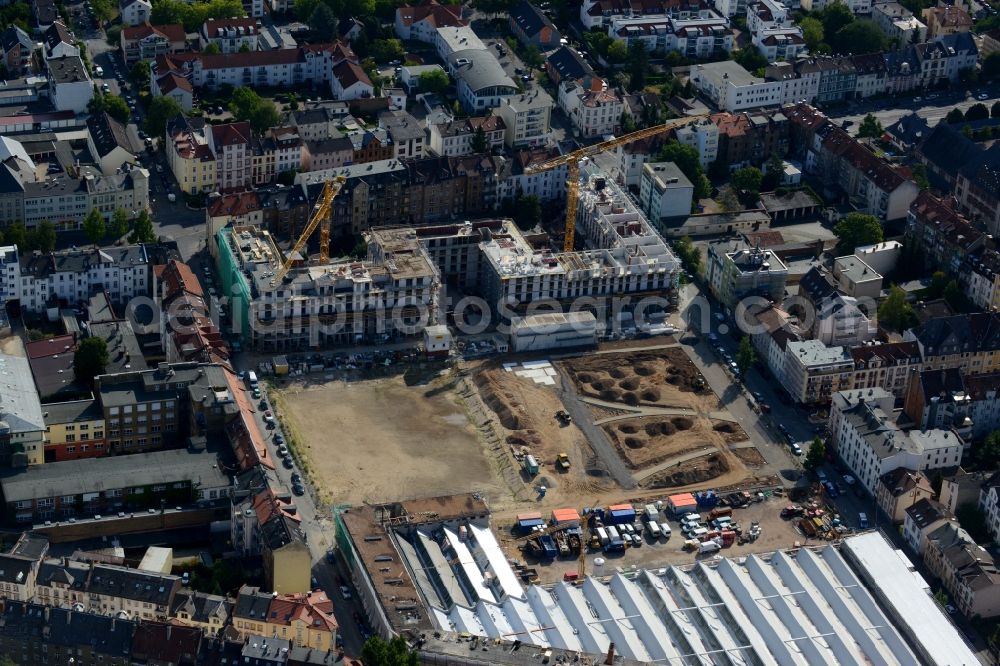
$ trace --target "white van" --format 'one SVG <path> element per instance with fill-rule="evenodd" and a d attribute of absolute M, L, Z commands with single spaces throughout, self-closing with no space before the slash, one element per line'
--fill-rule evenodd
<path fill-rule="evenodd" d="M 698 524 L 702 522 L 702 519 L 700 515 L 696 513 L 689 513 L 682 517 L 680 522 L 683 524 Z"/>
<path fill-rule="evenodd" d="M 256 373 L 253 371 L 249 371 L 247 375 L 249 385 L 252 387 L 256 387 L 258 384 L 258 379 Z"/>
<path fill-rule="evenodd" d="M 708 533 L 710 531 L 704 527 L 699 527 L 694 529 L 689 533 L 689 538 L 696 539 Z"/>
<path fill-rule="evenodd" d="M 596 527 L 596 533 L 602 546 L 607 544 L 609 540 L 608 533 L 604 527 Z"/>
<path fill-rule="evenodd" d="M 610 540 L 617 540 L 621 538 L 621 537 L 617 529 L 613 526 L 609 526 L 606 528 Z"/>
<path fill-rule="evenodd" d="M 672 534 L 672 530 L 670 525 L 666 522 L 662 522 L 660 525 L 660 529 L 662 536 L 669 540 Z"/>
<path fill-rule="evenodd" d="M 654 521 L 648 521 L 646 525 L 649 536 L 654 540 L 659 538 L 661 532 L 658 524 Z"/>

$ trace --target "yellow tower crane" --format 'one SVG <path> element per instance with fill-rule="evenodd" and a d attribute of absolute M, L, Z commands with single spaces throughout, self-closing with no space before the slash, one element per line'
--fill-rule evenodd
<path fill-rule="evenodd" d="M 525 171 L 526 175 L 536 174 L 566 165 L 568 169 L 564 251 L 571 253 L 574 249 L 576 213 L 579 184 L 580 160 L 640 140 L 659 135 L 694 122 L 708 115 L 700 114 L 679 119 L 669 120 L 664 124 L 645 129 L 576 150 L 572 152 L 528 167 Z"/>
<path fill-rule="evenodd" d="M 279 284 L 289 271 L 295 256 L 301 253 L 314 230 L 320 225 L 320 263 L 326 263 L 329 258 L 330 231 L 333 199 L 337 196 L 346 181 L 346 176 L 337 176 L 326 181 L 314 207 L 312 215 L 296 243 L 286 256 L 285 260 L 270 283 L 271 287 Z"/>

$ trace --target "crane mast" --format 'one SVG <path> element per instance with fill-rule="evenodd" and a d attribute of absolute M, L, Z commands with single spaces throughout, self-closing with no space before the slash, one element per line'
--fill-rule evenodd
<path fill-rule="evenodd" d="M 329 258 L 329 250 L 332 203 L 346 181 L 346 177 L 339 175 L 326 181 L 314 207 L 313 212 L 301 235 L 287 255 L 282 265 L 269 284 L 274 286 L 280 283 L 290 270 L 294 256 L 301 253 L 316 227 L 320 225 L 320 263 L 326 263 Z"/>
<path fill-rule="evenodd" d="M 574 249 L 576 216 L 579 188 L 580 161 L 591 156 L 637 141 L 662 134 L 697 121 L 709 114 L 699 114 L 679 119 L 669 120 L 663 124 L 633 132 L 629 134 L 585 147 L 526 168 L 525 173 L 530 175 L 554 169 L 564 165 L 567 167 L 567 192 L 564 251 L 571 253 Z"/>

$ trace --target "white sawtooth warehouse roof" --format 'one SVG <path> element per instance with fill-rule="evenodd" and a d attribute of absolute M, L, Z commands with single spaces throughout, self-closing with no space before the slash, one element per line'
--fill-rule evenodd
<path fill-rule="evenodd" d="M 919 650 L 927 661 L 934 664 L 947 664 L 951 666 L 979 666 L 980 662 L 958 630 L 942 612 L 940 607 L 932 597 L 926 583 L 906 557 L 900 551 L 896 550 L 875 531 L 846 538 L 842 547 L 847 551 L 846 556 L 866 571 L 866 582 L 874 588 L 877 596 L 897 613 L 906 618 L 911 640 L 916 642 Z"/>
<path fill-rule="evenodd" d="M 877 532 L 847 538 L 840 549 L 832 546 L 731 559 L 715 558 L 689 566 L 615 574 L 602 579 L 589 577 L 580 584 L 562 582 L 550 587 L 530 586 L 522 588 L 488 526 L 469 524 L 468 538 L 461 541 L 455 528 L 444 527 L 447 540 L 418 539 L 415 548 L 442 548 L 436 556 L 421 555 L 425 561 L 444 562 L 471 584 L 473 600 L 454 594 L 452 608 L 432 608 L 430 615 L 443 629 L 599 655 L 614 641 L 617 653 L 633 660 L 664 664 L 718 663 L 749 664 L 810 666 L 844 664 L 880 666 L 919 666 L 923 663 L 946 666 L 980 666 L 975 657 L 904 558 L 900 558 Z M 860 566 L 868 569 L 860 578 L 855 569 Z M 444 598 L 439 594 L 426 594 L 427 599 Z M 446 576 L 423 580 L 451 580 Z"/>

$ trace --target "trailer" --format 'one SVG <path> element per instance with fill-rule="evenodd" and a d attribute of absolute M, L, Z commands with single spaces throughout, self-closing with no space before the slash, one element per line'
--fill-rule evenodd
<path fill-rule="evenodd" d="M 534 456 L 529 454 L 522 458 L 522 468 L 531 476 L 536 476 L 539 472 L 539 466 L 537 461 Z"/>
<path fill-rule="evenodd" d="M 597 527 L 595 531 L 599 539 L 601 547 L 607 544 L 609 540 L 609 536 L 607 530 L 603 527 Z"/>
<path fill-rule="evenodd" d="M 551 535 L 545 535 L 539 538 L 539 543 L 542 549 L 544 559 L 555 559 L 559 552 L 559 549 Z"/>
<path fill-rule="evenodd" d="M 608 517 L 606 522 L 613 525 L 628 524 L 634 523 L 636 519 L 636 512 L 633 506 L 626 504 L 615 505 L 609 506 L 607 514 Z"/>

